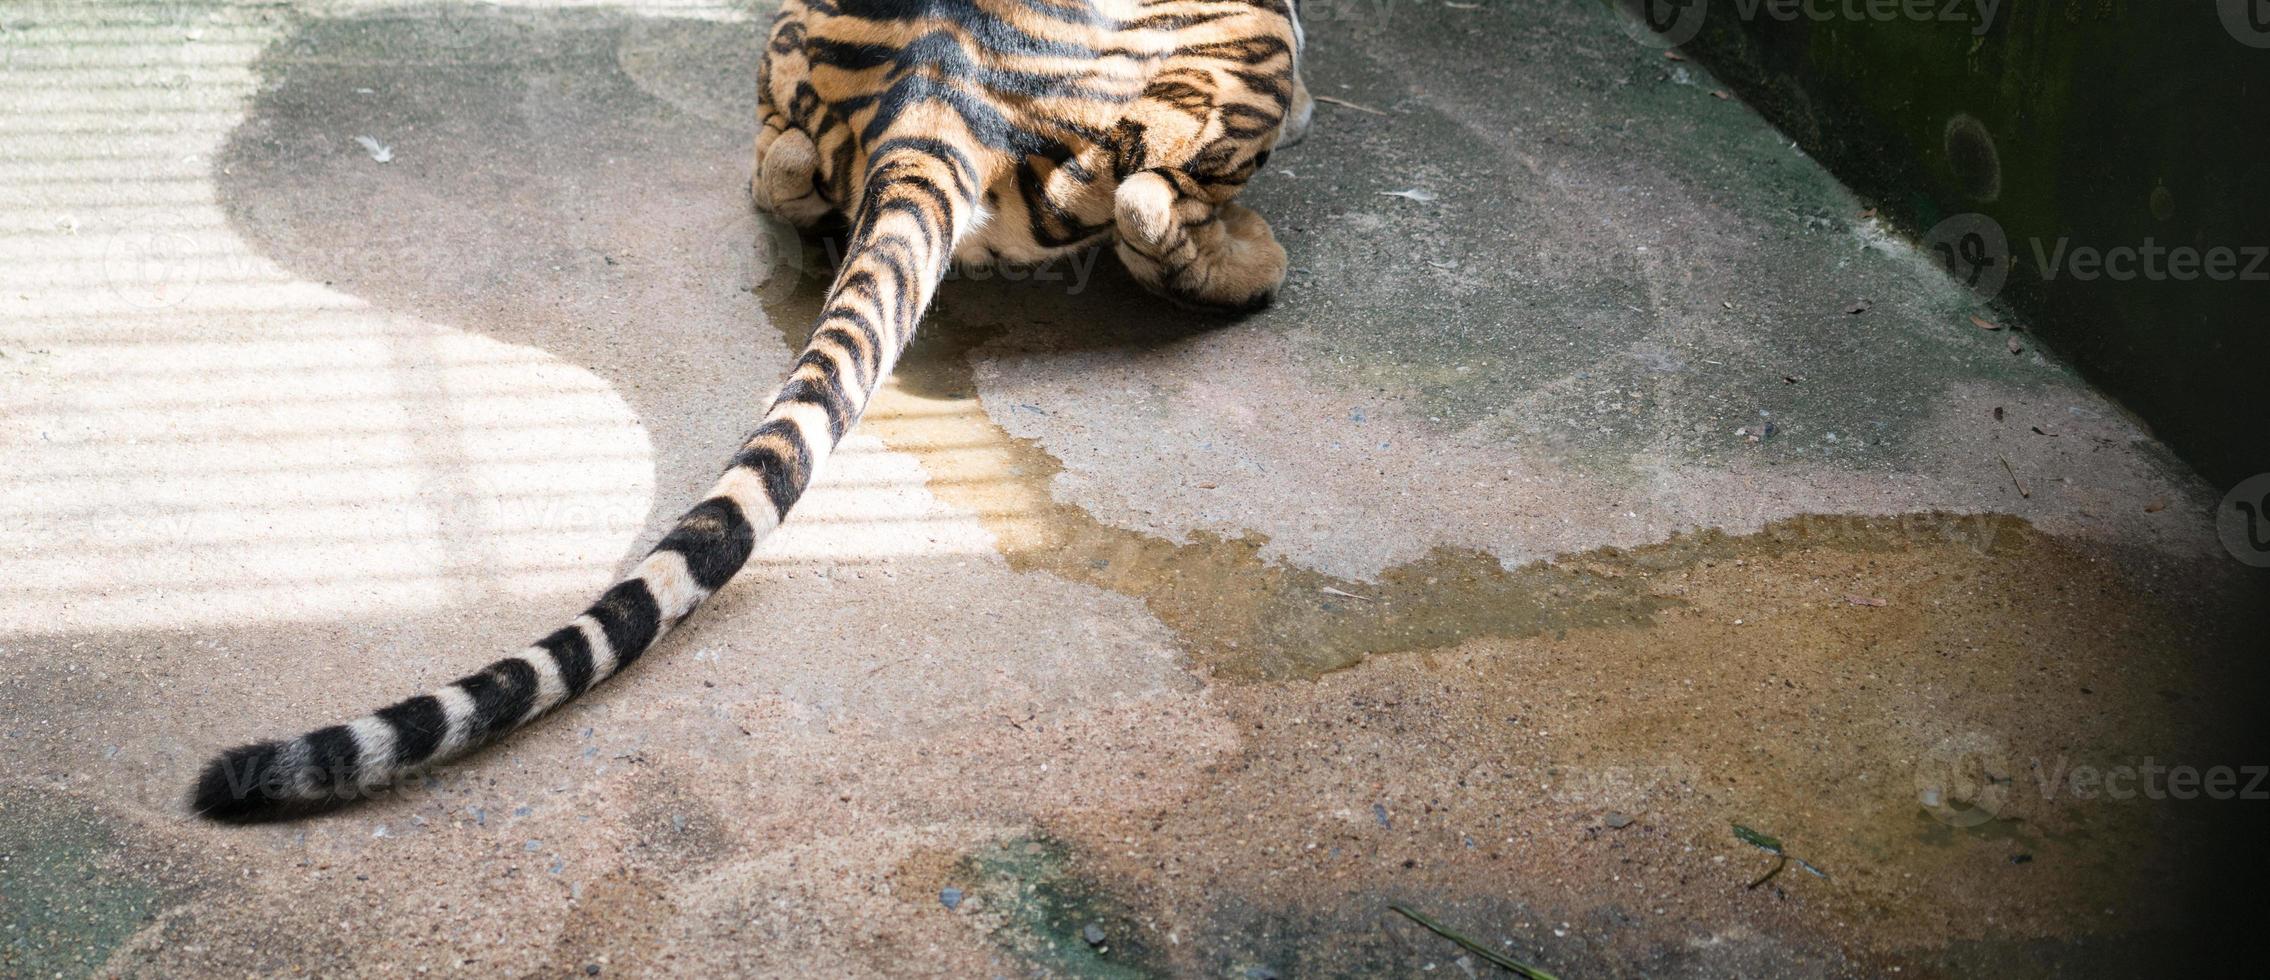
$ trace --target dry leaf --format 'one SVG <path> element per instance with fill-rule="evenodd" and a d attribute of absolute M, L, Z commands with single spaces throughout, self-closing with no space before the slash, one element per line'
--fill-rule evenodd
<path fill-rule="evenodd" d="M 1394 196 L 1422 203 L 1428 203 L 1436 201 L 1438 197 L 1432 192 L 1416 188 L 1409 188 L 1400 190 L 1381 192 L 1383 196 Z"/>
<path fill-rule="evenodd" d="M 1730 94 L 1722 90 L 1713 90 L 1710 94 L 1715 98 L 1721 100 L 1731 100 Z"/>
<path fill-rule="evenodd" d="M 1862 219 L 1874 219 L 1878 214 L 1878 208 L 1871 207 L 1866 209 L 1859 214 Z"/>
<path fill-rule="evenodd" d="M 2167 504 L 2166 499 L 2155 499 L 2146 505 L 2144 509 L 2146 513 L 2158 513 L 2166 508 Z"/>
<path fill-rule="evenodd" d="M 1884 599 L 1854 595 L 1847 595 L 1846 600 L 1850 605 L 1870 607 L 1883 607 L 1888 605 L 1888 601 Z"/>
<path fill-rule="evenodd" d="M 2001 325 L 1974 315 L 1970 319 L 1978 328 L 1989 331 L 1997 331 L 2002 329 Z"/>
<path fill-rule="evenodd" d="M 1665 50 L 1665 56 L 1668 60 L 1683 62 L 1687 60 L 1683 55 L 1676 51 L 1670 50 Z"/>

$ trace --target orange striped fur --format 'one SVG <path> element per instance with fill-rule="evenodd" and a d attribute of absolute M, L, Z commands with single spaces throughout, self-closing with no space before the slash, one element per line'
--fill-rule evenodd
<path fill-rule="evenodd" d="M 888 375 L 950 262 L 1027 264 L 1108 241 L 1134 278 L 1172 302 L 1234 312 L 1264 305 L 1281 283 L 1287 260 L 1264 219 L 1234 199 L 1274 148 L 1301 135 L 1311 110 L 1297 73 L 1300 33 L 1290 0 L 786 0 L 764 50 L 752 194 L 758 206 L 807 229 L 839 218 L 849 223 L 849 245 L 811 336 L 776 398 L 721 478 L 638 566 L 571 622 L 540 641 L 444 688 L 302 736 L 234 748 L 207 765 L 190 799 L 194 811 L 212 819 L 243 821 L 291 816 L 335 805 L 494 740 L 626 668 L 743 567 L 756 543 L 780 523 Z"/>

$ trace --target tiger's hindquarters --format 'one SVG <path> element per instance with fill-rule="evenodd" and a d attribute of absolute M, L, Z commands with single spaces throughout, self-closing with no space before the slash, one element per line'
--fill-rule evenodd
<path fill-rule="evenodd" d="M 329 726 L 287 741 L 258 743 L 229 750 L 207 764 L 191 793 L 192 812 L 212 820 L 250 822 L 301 815 L 372 794 L 402 776 L 449 760 L 518 728 L 623 670 L 739 571 L 761 539 L 777 526 L 888 375 L 943 273 L 954 244 L 974 216 L 978 176 L 965 154 L 933 139 L 893 139 L 874 151 L 846 255 L 809 342 L 766 414 L 707 496 L 681 517 L 638 567 L 571 622 L 533 645 L 430 694 L 419 695 L 344 724 Z"/>

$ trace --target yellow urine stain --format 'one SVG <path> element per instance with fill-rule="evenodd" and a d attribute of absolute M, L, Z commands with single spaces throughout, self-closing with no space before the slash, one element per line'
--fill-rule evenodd
<path fill-rule="evenodd" d="M 1439 547 L 1420 560 L 1387 569 L 1374 581 L 1350 580 L 1263 559 L 1267 537 L 1194 531 L 1183 543 L 1105 524 L 1079 506 L 1058 500 L 1049 488 L 1063 465 L 1034 441 L 1011 435 L 987 416 L 968 357 L 999 328 L 934 313 L 860 421 L 860 430 L 921 461 L 932 494 L 981 520 L 1012 567 L 1049 573 L 1134 597 L 1180 636 L 1191 659 L 1221 680 L 1250 681 L 1318 676 L 1384 653 L 1445 648 L 1478 636 L 1529 636 L 1578 628 L 1644 626 L 1683 601 L 1659 588 L 1658 572 L 1798 543 L 1867 549 L 1894 548 L 1918 535 L 1966 537 L 1987 545 L 2023 525 L 2013 518 L 1918 515 L 1901 518 L 1798 518 L 1746 539 L 1706 530 L 1640 549 L 1609 548 L 1508 570 L 1489 552 Z M 805 295 L 780 312 L 784 323 L 809 323 L 817 296 Z"/>

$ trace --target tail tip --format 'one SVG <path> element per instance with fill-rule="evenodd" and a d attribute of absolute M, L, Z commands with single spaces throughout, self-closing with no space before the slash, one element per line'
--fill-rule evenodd
<path fill-rule="evenodd" d="M 192 813 L 201 818 L 222 823 L 252 823 L 285 815 L 294 801 L 287 799 L 277 778 L 277 762 L 284 745 L 273 742 L 261 742 L 228 750 L 209 762 L 201 773 L 191 793 L 190 806 Z"/>

